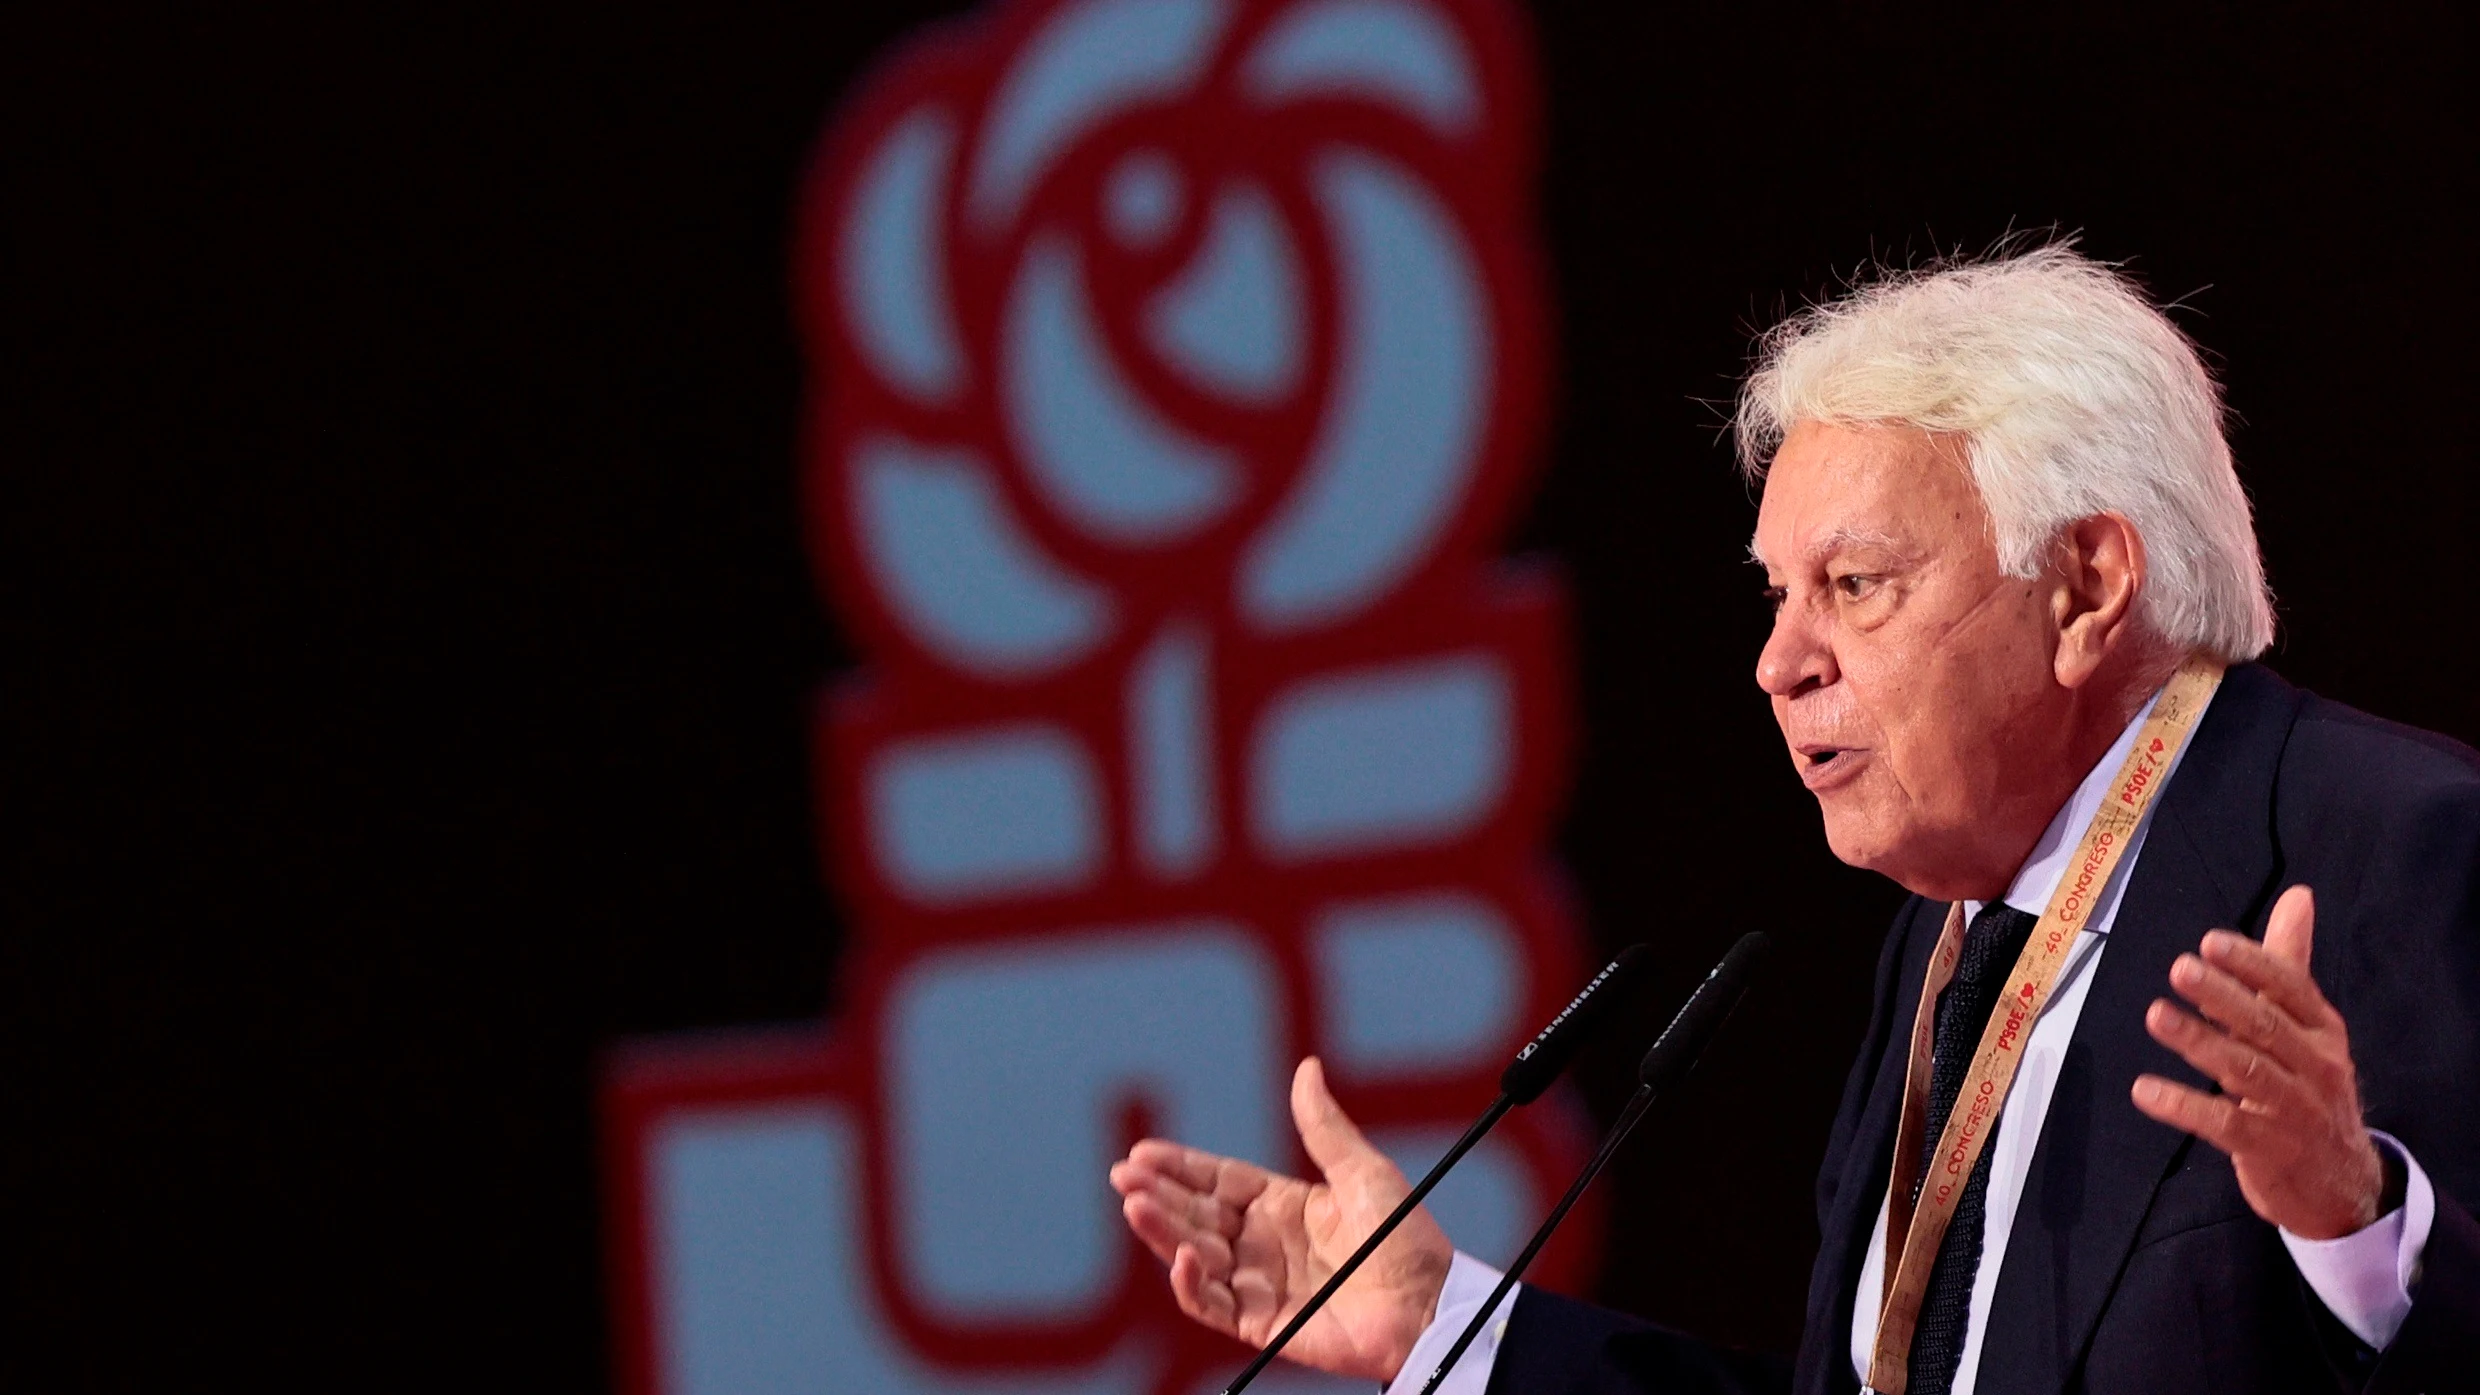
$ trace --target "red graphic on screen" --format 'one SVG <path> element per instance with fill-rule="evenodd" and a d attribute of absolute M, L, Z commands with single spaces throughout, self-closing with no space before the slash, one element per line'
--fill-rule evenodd
<path fill-rule="evenodd" d="M 867 657 L 821 704 L 815 747 L 824 860 L 851 927 L 829 1028 L 642 1049 L 613 1070 L 607 1090 L 624 1383 L 643 1392 L 762 1386 L 779 1377 L 830 1390 L 965 1390 L 1004 1374 L 1014 1389 L 1212 1391 L 1242 1352 L 1177 1315 L 1157 1264 L 1126 1235 L 1102 1169 L 1143 1131 L 1301 1171 L 1284 1103 L 1293 1062 L 1315 1052 L 1363 1127 L 1417 1172 L 1493 1094 L 1497 1070 L 1588 971 L 1545 850 L 1568 759 L 1567 639 L 1557 578 L 1492 556 L 1539 446 L 1549 347 L 1531 218 L 1536 115 L 1529 50 L 1505 5 L 1477 0 L 1079 0 L 1008 5 L 924 37 L 883 66 L 835 123 L 803 198 L 797 304 L 814 370 L 802 465 L 812 539 L 829 598 Z M 1513 1117 L 1438 1196 L 1458 1244 L 1503 1261 L 1577 1159 L 1577 1118 L 1554 1103 Z M 1553 1283 L 1586 1263 L 1587 1224 L 1540 1271 Z"/>

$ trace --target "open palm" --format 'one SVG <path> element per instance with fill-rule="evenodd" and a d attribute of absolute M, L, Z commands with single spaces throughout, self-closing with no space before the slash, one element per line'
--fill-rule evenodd
<path fill-rule="evenodd" d="M 1410 1191 L 1401 1170 L 1368 1142 L 1332 1098 L 1315 1057 L 1303 1061 L 1292 1084 L 1291 1108 L 1306 1151 L 1324 1179 L 1313 1183 L 1160 1139 L 1142 1140 L 1109 1174 L 1131 1229 L 1169 1267 L 1173 1293 L 1182 1310 L 1202 1324 L 1256 1347 L 1269 1340 Z M 1390 1382 L 1431 1320 L 1452 1259 L 1452 1246 L 1426 1209 L 1416 1210 L 1285 1350 L 1285 1357 L 1335 1374 Z"/>

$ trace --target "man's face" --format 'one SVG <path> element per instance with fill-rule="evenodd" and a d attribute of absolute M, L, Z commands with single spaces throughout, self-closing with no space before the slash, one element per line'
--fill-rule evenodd
<path fill-rule="evenodd" d="M 1753 547 L 1778 608 L 1757 668 L 1800 777 L 1820 802 L 1830 847 L 1845 862 L 1875 870 L 1926 896 L 1982 899 L 1999 894 L 2056 806 L 2055 772 L 2045 769 L 2062 748 L 2066 715 L 2052 670 L 2057 634 L 2044 584 L 2002 576 L 1986 511 L 1968 474 L 1962 441 L 1906 428 L 1802 425 L 1791 432 L 1769 468 Z"/>

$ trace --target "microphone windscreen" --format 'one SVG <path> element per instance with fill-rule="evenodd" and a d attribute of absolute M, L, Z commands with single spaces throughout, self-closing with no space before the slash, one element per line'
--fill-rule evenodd
<path fill-rule="evenodd" d="M 1625 947 L 1533 1040 L 1520 1050 L 1501 1075 L 1500 1090 L 1518 1104 L 1528 1104 L 1539 1098 L 1568 1066 L 1586 1042 L 1640 983 L 1650 959 L 1642 943 Z"/>
<path fill-rule="evenodd" d="M 1685 1074 L 1744 994 L 1750 979 L 1770 953 L 1771 939 L 1760 931 L 1744 935 L 1693 993 L 1640 1063 L 1639 1080 L 1644 1086 L 1660 1089 Z"/>

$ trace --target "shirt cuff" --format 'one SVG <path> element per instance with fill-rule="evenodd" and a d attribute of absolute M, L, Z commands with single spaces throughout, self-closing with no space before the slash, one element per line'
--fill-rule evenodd
<path fill-rule="evenodd" d="M 1425 1329 L 1385 1395 L 1417 1395 L 1474 1315 L 1479 1312 L 1502 1277 L 1501 1272 L 1459 1251 L 1453 1257 L 1432 1324 Z M 1485 1395 L 1508 1318 L 1522 1287 L 1513 1286 L 1434 1395 Z"/>
<path fill-rule="evenodd" d="M 2325 1241 L 2306 1240 L 2282 1229 L 2281 1238 L 2302 1276 L 2331 1313 L 2358 1338 L 2379 1352 L 2388 1347 L 2412 1309 L 2411 1290 L 2418 1281 L 2421 1260 L 2435 1216 L 2435 1196 L 2430 1179 L 2398 1140 L 2372 1128 L 2371 1137 L 2403 1164 L 2406 1184 L 2403 1205 L 2356 1233 Z"/>

